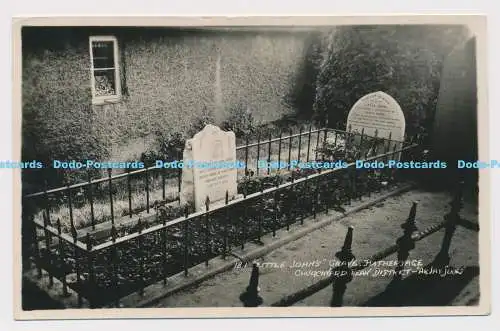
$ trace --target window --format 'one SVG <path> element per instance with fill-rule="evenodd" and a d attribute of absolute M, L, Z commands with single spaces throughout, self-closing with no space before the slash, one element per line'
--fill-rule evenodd
<path fill-rule="evenodd" d="M 118 44 L 116 38 L 112 36 L 94 36 L 89 39 L 90 45 L 91 73 L 92 101 L 95 104 L 104 104 L 110 102 L 116 102 L 120 100 L 121 93 L 118 52 Z"/>

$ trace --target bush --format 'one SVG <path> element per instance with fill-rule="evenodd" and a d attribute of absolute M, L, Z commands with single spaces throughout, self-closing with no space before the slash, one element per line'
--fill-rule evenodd
<path fill-rule="evenodd" d="M 222 126 L 224 130 L 230 130 L 234 132 L 237 137 L 245 137 L 254 134 L 256 129 L 256 124 L 253 116 L 250 109 L 246 107 L 241 103 L 239 103 L 230 110 L 227 120 L 223 122 Z"/>
<path fill-rule="evenodd" d="M 302 61 L 299 67 L 297 76 L 295 78 L 291 89 L 286 96 L 285 102 L 295 109 L 298 117 L 303 119 L 310 120 L 313 114 L 312 110 L 315 98 L 316 92 L 317 77 L 319 72 L 323 56 L 325 44 L 324 39 L 325 36 L 321 33 L 314 33 L 307 39 Z"/>
<path fill-rule="evenodd" d="M 327 116 L 331 127 L 337 127 L 344 129 L 347 116 L 350 109 L 359 98 L 371 92 L 383 91 L 389 94 L 397 100 L 405 114 L 408 134 L 412 135 L 425 120 L 433 116 L 438 94 L 442 66 L 445 56 L 460 42 L 467 38 L 467 29 L 462 26 L 406 26 L 352 26 L 340 27 L 331 35 L 324 62 L 320 66 L 316 87 L 316 97 L 314 105 L 315 118 L 324 120 Z"/>

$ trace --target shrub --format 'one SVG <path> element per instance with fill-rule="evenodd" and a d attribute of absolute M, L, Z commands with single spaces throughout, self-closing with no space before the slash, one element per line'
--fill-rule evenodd
<path fill-rule="evenodd" d="M 295 109 L 298 117 L 309 120 L 313 114 L 312 110 L 315 98 L 316 90 L 317 78 L 322 60 L 324 51 L 325 44 L 324 40 L 325 36 L 321 33 L 313 33 L 306 41 L 306 45 L 300 66 L 299 66 L 297 75 L 294 80 L 290 90 L 285 98 L 285 102 Z"/>
<path fill-rule="evenodd" d="M 230 111 L 227 120 L 223 122 L 222 126 L 224 130 L 230 130 L 234 132 L 237 137 L 245 137 L 249 135 L 254 135 L 256 128 L 256 124 L 253 116 L 250 109 L 247 107 L 245 107 L 241 102 L 230 109 Z"/>
<path fill-rule="evenodd" d="M 331 36 L 324 60 L 320 67 L 316 87 L 316 97 L 314 105 L 315 117 L 324 120 L 327 116 L 331 127 L 344 127 L 348 112 L 357 100 L 366 94 L 377 91 L 383 91 L 394 97 L 401 106 L 406 118 L 408 134 L 413 134 L 424 121 L 433 115 L 438 93 L 443 60 L 456 44 L 465 40 L 467 36 L 466 26 L 416 26 L 406 25 L 404 26 L 347 26 L 338 28 Z"/>

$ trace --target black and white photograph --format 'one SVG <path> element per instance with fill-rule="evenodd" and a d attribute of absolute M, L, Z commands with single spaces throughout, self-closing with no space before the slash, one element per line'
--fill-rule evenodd
<path fill-rule="evenodd" d="M 19 285 L 17 318 L 28 319 L 47 313 L 52 319 L 84 311 L 84 316 L 119 315 L 124 309 L 135 308 L 161 316 L 239 316 L 356 315 L 457 313 L 477 315 L 489 313 L 489 233 L 489 215 L 483 212 L 488 170 L 500 167 L 500 161 L 490 160 L 482 147 L 487 133 L 484 96 L 479 89 L 485 21 L 481 16 L 459 16 L 448 20 L 434 16 L 432 20 L 380 18 L 380 24 L 365 23 L 363 19 L 329 18 L 329 24 L 281 24 L 261 18 L 258 24 L 209 23 L 186 19 L 189 24 L 143 20 L 143 24 L 72 21 L 20 21 L 13 27 L 18 29 L 19 139 L 20 159 L 4 161 L 2 168 L 20 169 L 18 239 L 16 280 Z"/>

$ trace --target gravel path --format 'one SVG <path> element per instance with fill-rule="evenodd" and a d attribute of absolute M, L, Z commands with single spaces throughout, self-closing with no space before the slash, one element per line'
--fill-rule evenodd
<path fill-rule="evenodd" d="M 354 226 L 354 233 L 352 251 L 358 260 L 362 260 L 394 244 L 397 238 L 403 234 L 400 225 L 407 219 L 413 200 L 418 202 L 416 221 L 419 231 L 443 221 L 443 217 L 449 210 L 450 195 L 445 193 L 434 193 L 416 190 L 398 196 L 392 197 L 377 205 L 344 218 L 270 253 L 259 260 L 261 264 L 259 284 L 265 307 L 287 295 L 304 288 L 326 277 L 331 264 L 338 260 L 333 256 L 342 246 L 348 226 Z M 393 266 L 377 266 L 369 267 L 369 273 L 364 275 L 358 274 L 348 285 L 343 302 L 344 306 L 375 305 L 389 305 L 393 306 L 412 305 L 464 305 L 479 293 L 478 270 L 478 233 L 459 226 L 455 233 L 450 250 L 451 264 L 456 267 L 465 267 L 463 274 L 458 276 L 454 280 L 444 279 L 430 283 L 415 280 L 415 274 L 404 277 L 396 294 L 387 288 L 393 276 L 379 274 L 384 270 L 394 270 Z M 248 284 L 251 268 L 237 268 L 206 281 L 197 287 L 168 297 L 157 303 L 154 307 L 242 307 L 239 297 Z M 439 250 L 443 236 L 444 229 L 416 243 L 416 247 L 411 253 L 409 259 L 423 266 L 431 262 Z M 297 303 L 298 306 L 329 306 L 333 288 L 328 287 Z M 472 205 L 465 204 L 460 216 L 476 224 L 478 220 L 477 212 Z M 387 263 L 396 259 L 395 254 L 383 260 Z M 408 266 L 408 269 L 418 270 L 419 266 Z"/>

